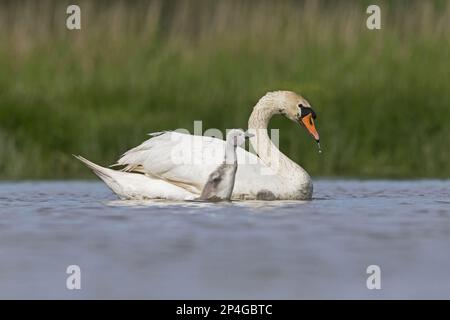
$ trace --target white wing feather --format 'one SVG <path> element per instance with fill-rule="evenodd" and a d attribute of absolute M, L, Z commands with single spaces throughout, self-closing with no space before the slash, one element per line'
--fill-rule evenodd
<path fill-rule="evenodd" d="M 224 160 L 225 141 L 216 138 L 201 136 L 196 136 L 172 131 L 155 134 L 149 139 L 138 146 L 126 152 L 118 161 L 116 165 L 124 165 L 124 171 L 135 171 L 147 174 L 152 177 L 162 179 L 200 195 L 203 187 L 207 180 L 209 175 Z M 235 193 L 239 194 L 255 194 L 268 183 L 269 178 L 272 185 L 279 178 L 275 176 L 268 177 L 261 174 L 261 170 L 269 170 L 257 156 L 241 148 L 237 148 L 238 164 L 238 170 L 236 174 Z"/>

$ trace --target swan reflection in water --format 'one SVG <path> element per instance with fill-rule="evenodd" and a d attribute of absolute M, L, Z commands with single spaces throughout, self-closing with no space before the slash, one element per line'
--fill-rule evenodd
<path fill-rule="evenodd" d="M 188 209 L 196 209 L 227 208 L 227 207 L 235 209 L 240 208 L 244 209 L 249 208 L 266 209 L 269 211 L 274 211 L 274 209 L 278 209 L 299 206 L 310 203 L 310 201 L 300 200 L 281 200 L 271 201 L 249 200 L 236 200 L 228 202 L 212 202 L 196 200 L 176 201 L 171 201 L 164 199 L 152 199 L 150 200 L 112 200 L 104 203 L 105 205 L 113 207 L 143 208 L 144 207 L 161 207 L 179 209 L 185 208 Z M 174 210 L 178 213 L 181 211 Z M 203 211 L 197 211 L 200 213 Z"/>

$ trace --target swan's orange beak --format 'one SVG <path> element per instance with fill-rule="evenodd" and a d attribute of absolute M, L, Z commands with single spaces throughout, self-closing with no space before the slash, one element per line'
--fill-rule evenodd
<path fill-rule="evenodd" d="M 314 120 L 311 113 L 309 113 L 301 119 L 300 124 L 302 124 L 308 131 L 313 137 L 318 143 L 320 139 L 319 134 L 316 129 L 315 127 Z"/>

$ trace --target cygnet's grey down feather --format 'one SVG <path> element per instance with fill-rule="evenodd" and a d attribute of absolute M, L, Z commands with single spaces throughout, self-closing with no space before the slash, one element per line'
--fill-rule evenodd
<path fill-rule="evenodd" d="M 230 200 L 231 198 L 235 182 L 235 178 L 238 165 L 236 152 L 236 148 L 244 143 L 246 138 L 252 135 L 239 129 L 233 129 L 228 133 L 226 141 L 225 156 L 223 162 L 210 174 L 198 200 L 211 201 L 215 201 Z"/>
<path fill-rule="evenodd" d="M 212 172 L 208 178 L 208 180 L 203 189 L 199 200 L 216 201 L 229 200 L 231 196 L 234 185 L 234 180 L 237 169 L 237 162 L 233 164 L 228 164 L 224 163 L 219 166 L 216 170 Z"/>

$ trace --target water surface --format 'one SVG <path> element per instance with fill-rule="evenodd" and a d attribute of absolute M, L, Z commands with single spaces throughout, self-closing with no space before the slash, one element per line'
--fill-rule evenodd
<path fill-rule="evenodd" d="M 101 182 L 29 182 L 0 184 L 0 298 L 192 298 L 300 299 L 308 298 L 450 298 L 450 181 L 360 181 L 320 180 L 315 182 L 315 200 L 308 202 L 240 202 L 216 204 L 118 201 Z M 75 264 L 81 267 L 82 290 L 66 290 L 66 266 Z M 368 290 L 366 286 L 366 267 L 374 264 L 381 267 L 381 290 Z"/>

